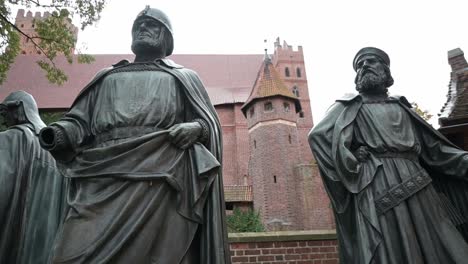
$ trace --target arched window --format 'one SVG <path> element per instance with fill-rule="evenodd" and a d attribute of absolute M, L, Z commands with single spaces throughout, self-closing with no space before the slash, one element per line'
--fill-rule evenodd
<path fill-rule="evenodd" d="M 294 86 L 292 90 L 293 94 L 297 97 L 301 96 L 299 94 L 299 88 L 298 90 L 297 86 Z"/>
<path fill-rule="evenodd" d="M 272 111 L 273 109 L 273 107 L 272 102 L 266 102 L 264 105 L 264 111 Z"/>
<path fill-rule="evenodd" d="M 273 175 L 274 183 L 277 183 L 277 179 L 275 175 L 274 177 Z"/>
<path fill-rule="evenodd" d="M 299 78 L 301 78 L 301 70 L 302 69 L 298 68 L 296 70 L 296 76 Z"/>
<path fill-rule="evenodd" d="M 289 112 L 290 110 L 290 104 L 286 102 L 283 103 L 284 109 L 285 112 Z"/>
<path fill-rule="evenodd" d="M 288 67 L 286 67 L 285 70 L 285 75 L 286 77 L 290 77 L 290 72 Z"/>

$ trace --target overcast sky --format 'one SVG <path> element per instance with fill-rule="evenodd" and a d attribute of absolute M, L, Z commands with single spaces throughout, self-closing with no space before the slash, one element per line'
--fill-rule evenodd
<path fill-rule="evenodd" d="M 268 40 L 268 49 L 272 54 L 274 40 L 279 37 L 295 48 L 299 45 L 303 46 L 314 121 L 320 121 L 331 102 L 345 93 L 354 91 L 354 72 L 352 66 L 352 60 L 356 52 L 364 46 L 373 46 L 381 48 L 389 54 L 391 61 L 391 68 L 395 83 L 389 92 L 407 96 L 408 100 L 418 102 L 420 106 L 436 116 L 445 102 L 448 87 L 450 70 L 447 60 L 447 51 L 459 47 L 468 52 L 468 0 L 421 1 L 417 0 L 355 1 L 312 1 L 285 0 L 281 1 L 245 0 L 229 1 L 187 0 L 131 1 L 109 0 L 99 23 L 79 34 L 79 43 L 85 42 L 90 54 L 103 54 L 130 53 L 130 32 L 132 23 L 137 14 L 148 4 L 166 12 L 172 21 L 175 35 L 175 54 L 262 54 L 265 46 L 264 39 Z"/>

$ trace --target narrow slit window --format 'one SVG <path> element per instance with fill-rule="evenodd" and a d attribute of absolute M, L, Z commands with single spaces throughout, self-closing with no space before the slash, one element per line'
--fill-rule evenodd
<path fill-rule="evenodd" d="M 294 86 L 292 90 L 293 94 L 297 97 L 299 97 L 299 91 L 297 87 L 298 86 Z"/>
<path fill-rule="evenodd" d="M 273 176 L 274 183 L 277 183 L 277 179 L 276 176 Z"/>

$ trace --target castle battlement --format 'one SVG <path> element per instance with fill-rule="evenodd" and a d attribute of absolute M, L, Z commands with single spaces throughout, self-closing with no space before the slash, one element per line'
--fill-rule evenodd
<path fill-rule="evenodd" d="M 43 13 L 38 11 L 34 13 L 34 17 L 33 14 L 31 11 L 27 11 L 23 9 L 19 9 L 17 13 L 16 19 L 23 19 L 21 18 L 28 19 L 44 19 L 50 16 L 50 12 L 47 11 Z"/>

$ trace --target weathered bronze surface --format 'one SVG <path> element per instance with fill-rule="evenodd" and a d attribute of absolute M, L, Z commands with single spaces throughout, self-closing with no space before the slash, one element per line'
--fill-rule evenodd
<path fill-rule="evenodd" d="M 0 263 L 19 263 L 23 264 L 48 263 L 52 249 L 54 239 L 64 215 L 65 209 L 66 180 L 62 176 L 56 166 L 54 158 L 40 146 L 38 136 L 39 132 L 45 125 L 40 118 L 35 100 L 29 93 L 18 91 L 8 95 L 0 105 L 0 112 L 8 128 L 5 132 L 0 132 Z"/>
<path fill-rule="evenodd" d="M 358 94 L 346 96 L 336 101 L 322 121 L 314 127 L 309 136 L 309 143 L 314 154 L 334 209 L 340 246 L 339 250 L 341 263 L 465 263 L 468 259 L 468 246 L 455 226 L 464 224 L 463 212 L 457 211 L 444 194 L 438 192 L 440 184 L 449 180 L 467 181 L 468 153 L 456 147 L 415 113 L 406 99 L 398 96 L 389 96 L 387 90 L 393 83 L 390 71 L 390 60 L 387 54 L 380 49 L 369 47 L 359 51 L 353 62 L 353 66 L 357 73 L 355 81 Z M 467 194 L 468 190 L 460 190 L 463 194 Z"/>
<path fill-rule="evenodd" d="M 71 178 L 70 207 L 62 232 L 57 240 L 54 258 L 54 263 L 204 263 L 209 264 L 230 263 L 224 215 L 224 204 L 221 168 L 221 130 L 219 120 L 198 74 L 164 58 L 172 53 L 173 47 L 172 27 L 168 17 L 159 10 L 148 7 L 137 16 L 132 29 L 132 50 L 136 56 L 134 62 L 122 61 L 100 72 L 81 92 L 64 118 L 41 131 L 41 143 L 66 167 L 66 176 Z"/>

